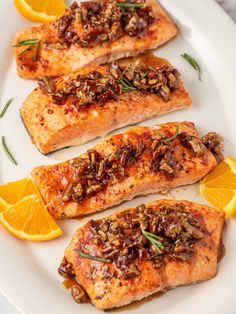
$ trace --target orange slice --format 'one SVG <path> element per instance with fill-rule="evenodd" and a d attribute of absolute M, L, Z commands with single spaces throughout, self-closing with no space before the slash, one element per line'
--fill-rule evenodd
<path fill-rule="evenodd" d="M 40 197 L 40 195 L 35 185 L 31 179 L 29 178 L 25 178 L 18 181 L 11 182 L 0 186 L 0 212 L 7 208 L 10 205 L 12 205 L 16 203 L 25 196 L 35 194 L 39 197 Z"/>
<path fill-rule="evenodd" d="M 15 6 L 19 13 L 29 20 L 39 22 L 48 22 L 52 21 L 62 14 L 63 14 L 66 8 L 66 7 L 63 0 L 14 0 L 14 2 Z"/>
<path fill-rule="evenodd" d="M 236 161 L 230 156 L 223 161 L 208 175 L 201 181 L 200 186 L 200 191 L 201 195 L 205 197 L 210 203 L 216 207 L 225 211 L 227 217 L 232 217 L 236 212 Z"/>
<path fill-rule="evenodd" d="M 18 202 L 10 207 L 0 214 L 0 221 L 5 228 L 11 233 L 17 237 L 25 240 L 36 241 L 45 241 L 53 239 L 59 237 L 63 232 L 53 219 L 48 212 L 41 199 L 35 195 L 31 195 L 23 198 Z"/>

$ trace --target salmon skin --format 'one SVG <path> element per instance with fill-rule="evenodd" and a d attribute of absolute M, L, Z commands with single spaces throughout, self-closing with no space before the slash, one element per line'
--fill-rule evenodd
<path fill-rule="evenodd" d="M 32 27 L 26 28 L 17 33 L 14 39 L 16 63 L 19 76 L 23 78 L 37 78 L 40 76 L 59 76 L 76 71 L 86 66 L 104 64 L 124 57 L 135 56 L 148 50 L 153 49 L 167 42 L 177 34 L 177 28 L 156 0 L 147 0 L 143 7 L 135 8 L 127 8 L 117 7 L 117 2 L 103 0 L 105 1 L 92 1 L 84 2 L 78 5 L 75 3 L 67 10 L 63 16 L 53 22 Z"/>
<path fill-rule="evenodd" d="M 109 137 L 77 158 L 54 165 L 37 167 L 33 169 L 32 176 L 52 216 L 57 219 L 70 218 L 102 210 L 126 200 L 131 199 L 138 195 L 167 191 L 174 187 L 191 184 L 198 181 L 217 166 L 216 153 L 220 154 L 219 149 L 220 142 L 215 133 L 211 133 L 201 138 L 193 123 L 189 122 L 171 122 L 150 127 L 144 127 L 140 126 L 132 128 L 126 132 Z"/>
<path fill-rule="evenodd" d="M 104 66 L 93 66 L 54 80 L 43 78 L 39 82 L 40 87 L 36 88 L 27 98 L 20 109 L 22 119 L 36 147 L 44 154 L 72 145 L 80 145 L 96 137 L 105 135 L 115 129 L 176 110 L 191 106 L 191 100 L 180 79 L 178 71 L 171 66 L 168 61 L 151 54 L 147 54 L 141 57 L 129 58 Z M 122 85 L 121 69 L 130 80 Z M 127 82 L 133 85 L 127 90 Z M 145 84 L 140 86 L 144 79 Z M 91 92 L 94 97 L 91 99 Z"/>
<path fill-rule="evenodd" d="M 76 302 L 83 302 L 90 299 L 93 304 L 100 309 L 106 310 L 122 306 L 141 299 L 158 292 L 162 292 L 179 286 L 199 283 L 213 278 L 217 272 L 218 259 L 221 254 L 221 236 L 224 223 L 224 213 L 214 208 L 187 201 L 162 200 L 151 203 L 146 206 L 142 204 L 136 208 L 126 209 L 101 219 L 88 221 L 85 225 L 77 230 L 65 252 L 65 256 L 58 270 L 60 275 L 67 279 L 76 277 L 77 283 L 70 288 Z"/>

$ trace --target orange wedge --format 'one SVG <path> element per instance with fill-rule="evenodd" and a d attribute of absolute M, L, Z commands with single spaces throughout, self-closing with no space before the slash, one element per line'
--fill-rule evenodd
<path fill-rule="evenodd" d="M 21 199 L 26 196 L 34 194 L 38 195 L 38 197 L 40 197 L 39 193 L 35 185 L 31 179 L 29 178 L 25 178 L 18 181 L 11 182 L 0 186 L 0 212 L 4 210 L 10 205 L 12 205 L 16 203 Z"/>
<path fill-rule="evenodd" d="M 223 210 L 229 218 L 233 216 L 236 212 L 236 161 L 230 156 L 223 161 L 208 175 L 201 181 L 200 186 L 200 192 L 202 196 L 206 199 L 213 205 L 218 208 Z"/>
<path fill-rule="evenodd" d="M 14 0 L 14 2 L 15 6 L 19 13 L 29 20 L 39 22 L 48 22 L 52 21 L 62 14 L 63 14 L 66 8 L 66 7 L 63 0 Z"/>
<path fill-rule="evenodd" d="M 0 221 L 5 228 L 14 235 L 22 239 L 34 241 L 44 241 L 53 239 L 61 235 L 62 231 L 50 215 L 47 210 L 35 184 L 30 178 L 25 178 L 18 181 L 8 183 L 4 185 L 0 186 Z"/>
<path fill-rule="evenodd" d="M 48 212 L 41 199 L 35 195 L 31 195 L 23 198 L 18 202 L 10 207 L 0 214 L 0 221 L 3 226 L 11 233 L 17 237 L 25 240 L 36 241 L 45 241 L 53 239 L 59 237 L 63 232 L 53 219 Z"/>

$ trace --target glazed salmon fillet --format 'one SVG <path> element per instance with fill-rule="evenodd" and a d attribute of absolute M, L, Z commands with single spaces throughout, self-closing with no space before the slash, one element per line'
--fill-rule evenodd
<path fill-rule="evenodd" d="M 179 77 L 179 72 L 170 65 L 167 60 L 155 56 L 151 54 L 147 54 L 141 57 L 129 58 L 103 66 L 92 66 L 69 75 L 58 78 L 54 80 L 43 77 L 38 81 L 39 85 L 27 98 L 20 109 L 22 119 L 36 147 L 44 154 L 72 145 L 80 145 L 96 137 L 105 135 L 115 129 L 176 110 L 191 106 L 191 99 L 185 89 Z"/>
<path fill-rule="evenodd" d="M 16 61 L 18 74 L 23 78 L 37 78 L 40 76 L 59 76 L 73 72 L 86 66 L 104 64 L 124 57 L 135 56 L 148 50 L 153 49 L 163 44 L 172 38 L 177 34 L 177 28 L 164 11 L 156 0 L 148 0 L 142 4 L 138 3 L 138 7 L 130 8 L 120 6 L 119 2 L 103 0 L 105 1 L 90 1 L 79 4 L 75 3 L 58 19 L 47 24 L 26 28 L 17 33 L 14 39 Z"/>
<path fill-rule="evenodd" d="M 144 127 L 140 126 L 132 128 L 126 132 L 109 137 L 77 158 L 54 165 L 35 167 L 32 172 L 33 178 L 52 216 L 57 219 L 70 218 L 102 210 L 126 200 L 131 199 L 138 195 L 167 191 L 174 187 L 195 183 L 216 167 L 217 163 L 216 154 L 220 156 L 220 140 L 216 134 L 212 132 L 201 138 L 193 123 L 189 122 L 171 122 L 151 127 Z"/>
<path fill-rule="evenodd" d="M 224 223 L 224 213 L 214 208 L 187 201 L 161 200 L 149 204 L 123 210 L 101 219 L 88 221 L 85 225 L 77 230 L 65 252 L 65 256 L 58 270 L 60 275 L 67 279 L 76 278 L 75 284 L 71 288 L 72 295 L 77 303 L 84 302 L 90 299 L 93 304 L 100 309 L 106 310 L 122 306 L 141 299 L 158 292 L 162 292 L 179 286 L 199 283 L 213 278 L 217 273 L 217 266 L 221 253 L 221 236 Z"/>

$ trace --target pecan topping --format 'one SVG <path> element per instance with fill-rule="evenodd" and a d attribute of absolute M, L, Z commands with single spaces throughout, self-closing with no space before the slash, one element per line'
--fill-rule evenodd
<path fill-rule="evenodd" d="M 114 62 L 108 67 L 108 74 L 104 75 L 98 71 L 91 71 L 90 73 L 81 75 L 79 74 L 73 79 L 65 83 L 64 88 L 57 89 L 52 78 L 40 77 L 38 81 L 39 87 L 45 92 L 51 95 L 52 99 L 55 104 L 62 105 L 68 99 L 76 100 L 73 104 L 75 103 L 77 107 L 83 107 L 94 102 L 98 102 L 103 104 L 110 100 L 115 99 L 122 93 L 138 90 L 157 94 L 165 101 L 169 100 L 172 91 L 178 88 L 178 72 L 170 66 L 166 65 L 155 68 L 142 64 L 131 69 L 131 66 L 121 66 Z"/>
<path fill-rule="evenodd" d="M 144 6 L 133 8 L 128 8 L 118 7 L 115 1 L 105 1 L 101 2 L 89 1 L 80 3 L 80 5 L 75 2 L 71 7 L 67 9 L 65 14 L 58 20 L 58 36 L 61 44 L 66 45 L 68 48 L 72 43 L 84 47 L 92 47 L 105 42 L 111 42 L 126 35 L 133 37 L 134 36 L 141 36 L 147 32 L 149 28 L 153 23 L 154 19 L 151 7 L 146 5 L 143 1 Z M 131 0 L 130 3 L 134 2 Z M 118 2 L 122 3 L 123 1 Z"/>
<path fill-rule="evenodd" d="M 194 253 L 194 245 L 204 237 L 204 233 L 207 232 L 201 216 L 190 213 L 185 211 L 185 207 L 181 204 L 173 205 L 164 204 L 159 206 L 158 211 L 153 207 L 147 207 L 142 204 L 133 211 L 128 210 L 120 213 L 115 220 L 108 219 L 104 218 L 96 221 L 91 220 L 90 225 L 93 236 L 90 238 L 91 244 L 86 244 L 87 249 L 96 245 L 101 255 L 105 262 L 104 273 L 104 279 L 114 276 L 121 277 L 128 280 L 136 277 L 140 275 L 139 260 L 148 260 L 152 263 L 154 268 L 161 268 L 165 263 L 167 258 L 173 258 L 183 260 L 189 259 Z M 81 250 L 84 246 L 83 239 L 78 245 Z M 161 241 L 160 249 L 156 246 L 157 241 Z"/>
<path fill-rule="evenodd" d="M 87 150 L 87 159 L 81 159 L 73 161 L 72 165 L 75 169 L 75 173 L 80 177 L 80 181 L 73 184 L 69 183 L 65 189 L 62 196 L 62 201 L 66 202 L 71 200 L 71 199 L 77 202 L 81 202 L 86 196 L 90 196 L 95 194 L 102 190 L 109 182 L 119 182 L 124 178 L 125 174 L 125 170 L 124 166 L 126 167 L 130 165 L 136 157 L 135 158 L 136 149 L 128 145 L 120 148 L 117 154 L 108 158 L 102 156 L 95 150 Z"/>

